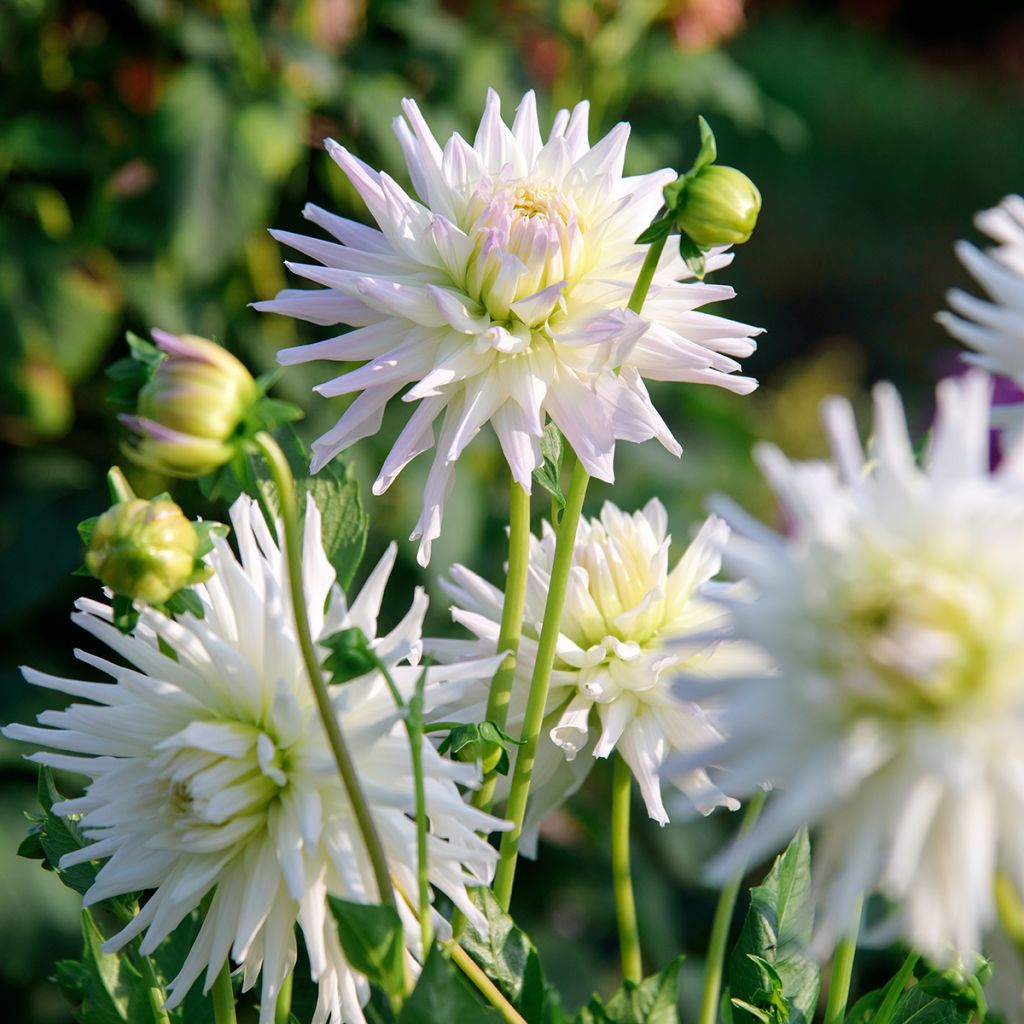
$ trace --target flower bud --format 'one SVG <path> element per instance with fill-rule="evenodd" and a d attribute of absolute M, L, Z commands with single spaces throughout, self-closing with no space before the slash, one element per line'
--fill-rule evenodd
<path fill-rule="evenodd" d="M 493 773 L 507 775 L 509 768 L 509 758 L 506 742 L 515 742 L 491 721 L 456 725 L 438 748 L 440 753 L 448 753 L 452 759 L 469 763 L 480 763 L 485 777 Z"/>
<path fill-rule="evenodd" d="M 239 427 L 259 397 L 256 383 L 244 365 L 226 350 L 213 342 L 191 335 L 179 337 L 155 330 L 152 337 L 165 355 L 138 394 L 137 416 L 122 417 L 122 421 L 138 435 L 131 448 L 132 459 L 149 468 L 178 477 L 198 477 L 210 473 L 233 458 Z"/>
<path fill-rule="evenodd" d="M 116 594 L 156 605 L 162 604 L 184 587 L 198 581 L 195 571 L 199 540 L 194 526 L 174 502 L 164 499 L 149 501 L 135 498 L 114 505 L 95 520 L 85 558 L 86 569 Z"/>
<path fill-rule="evenodd" d="M 737 169 L 712 163 L 702 167 L 692 179 L 686 182 L 674 212 L 677 226 L 696 244 L 703 247 L 743 243 L 749 239 L 755 227 L 762 202 L 760 193 L 750 178 Z"/>
<path fill-rule="evenodd" d="M 320 640 L 321 645 L 331 652 L 324 661 L 324 666 L 330 674 L 332 683 L 342 683 L 361 677 L 378 668 L 379 662 L 365 633 L 359 627 L 349 627 Z"/>

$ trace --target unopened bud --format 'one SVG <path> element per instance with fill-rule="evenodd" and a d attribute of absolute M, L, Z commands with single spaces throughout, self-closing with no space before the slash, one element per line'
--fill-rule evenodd
<path fill-rule="evenodd" d="M 455 726 L 439 747 L 439 752 L 448 754 L 452 759 L 469 763 L 480 763 L 484 776 L 496 773 L 506 775 L 509 769 L 509 757 L 506 744 L 515 741 L 489 720 L 478 723 L 459 724 Z"/>
<path fill-rule="evenodd" d="M 246 367 L 225 349 L 211 341 L 191 335 L 179 337 L 160 331 L 153 331 L 154 340 L 165 355 L 139 393 L 136 416 L 123 416 L 122 421 L 137 435 L 129 452 L 135 461 L 156 471 L 187 478 L 203 476 L 228 462 L 235 454 L 239 428 L 259 397 L 258 387 Z"/>
<path fill-rule="evenodd" d="M 677 226 L 696 244 L 703 247 L 744 243 L 749 239 L 756 225 L 762 202 L 760 192 L 748 176 L 737 169 L 712 163 L 702 167 L 693 178 L 685 182 L 674 208 L 674 215 Z"/>
<path fill-rule="evenodd" d="M 205 574 L 195 572 L 199 539 L 195 528 L 175 503 L 164 499 L 149 501 L 136 498 L 114 505 L 94 522 L 85 559 L 86 569 L 116 594 L 159 606 L 184 587 L 201 580 Z"/>

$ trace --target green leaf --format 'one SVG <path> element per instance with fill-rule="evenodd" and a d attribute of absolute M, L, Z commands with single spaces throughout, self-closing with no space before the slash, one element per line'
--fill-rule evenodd
<path fill-rule="evenodd" d="M 673 229 L 674 221 L 671 215 L 664 215 L 653 221 L 637 238 L 635 244 L 640 245 L 649 245 L 666 239 Z"/>
<path fill-rule="evenodd" d="M 415 989 L 403 1006 L 397 1024 L 501 1024 L 503 1017 L 495 1008 L 485 1004 L 461 972 L 456 969 L 440 948 L 435 946 L 429 954 Z"/>
<path fill-rule="evenodd" d="M 806 830 L 801 830 L 773 866 L 761 885 L 751 889 L 751 903 L 739 938 L 729 960 L 729 985 L 734 1004 L 738 1007 L 737 1024 L 743 1024 L 748 1012 L 741 1004 L 751 1004 L 773 1013 L 773 990 L 766 987 L 766 971 L 769 967 L 781 981 L 781 993 L 788 1007 L 792 1024 L 806 1024 L 812 1020 L 819 989 L 819 970 L 807 953 L 814 923 L 810 868 L 810 847 Z"/>
<path fill-rule="evenodd" d="M 92 885 L 96 876 L 96 868 L 90 861 L 67 868 L 60 868 L 59 863 L 64 854 L 79 850 L 88 845 L 89 841 L 83 836 L 74 820 L 58 816 L 52 809 L 54 804 L 65 799 L 57 789 L 51 769 L 43 765 L 39 770 L 38 787 L 38 796 L 44 812 L 42 818 L 33 827 L 50 868 L 55 871 L 63 884 L 83 895 Z"/>
<path fill-rule="evenodd" d="M 262 398 L 255 406 L 250 414 L 251 420 L 250 429 L 254 432 L 261 430 L 272 431 L 282 426 L 299 420 L 304 417 L 304 412 L 298 405 L 284 400 L 269 398 Z"/>
<path fill-rule="evenodd" d="M 543 458 L 543 465 L 534 471 L 533 478 L 552 495 L 559 509 L 564 508 L 566 499 L 561 487 L 561 472 L 563 457 L 563 436 L 555 423 L 549 420 L 544 429 L 541 441 L 541 451 Z"/>
<path fill-rule="evenodd" d="M 967 1024 L 972 1015 L 972 1010 L 959 1005 L 957 1001 L 940 997 L 930 992 L 919 983 L 908 990 L 897 1003 L 889 1024 L 948 1024 Z"/>
<path fill-rule="evenodd" d="M 285 454 L 295 478 L 300 513 L 304 514 L 307 494 L 313 498 L 321 514 L 323 545 L 328 558 L 336 572 L 339 583 L 344 590 L 350 586 L 365 550 L 369 519 L 363 509 L 358 483 L 348 466 L 335 459 L 314 476 L 309 475 L 309 455 L 294 428 L 287 427 L 274 433 Z M 265 465 L 259 458 L 251 463 L 256 480 L 270 508 L 276 513 L 278 506 L 277 495 Z"/>
<path fill-rule="evenodd" d="M 703 250 L 684 233 L 679 234 L 679 247 L 680 255 L 690 270 L 698 280 L 703 280 L 706 273 L 705 255 Z"/>
<path fill-rule="evenodd" d="M 404 943 L 401 919 L 393 906 L 356 903 L 329 896 L 329 905 L 338 927 L 338 935 L 347 960 L 358 971 L 366 975 L 370 982 L 392 997 L 401 997 L 404 990 Z"/>
<path fill-rule="evenodd" d="M 522 745 L 525 741 L 517 740 L 506 733 L 493 721 L 487 719 L 483 722 L 456 724 L 438 747 L 439 754 L 450 753 L 451 758 L 464 762 L 481 762 L 485 775 L 495 772 L 501 775 L 507 775 L 510 767 L 508 744 Z"/>
<path fill-rule="evenodd" d="M 134 1024 L 152 1017 L 147 988 L 140 973 L 123 955 L 102 952 L 103 937 L 88 910 L 82 910 L 83 953 L 79 961 L 59 961 L 55 966 L 55 979 L 62 992 L 71 1004 L 74 1017 L 81 1024 Z"/>
<path fill-rule="evenodd" d="M 660 972 L 637 983 L 628 981 L 605 1005 L 595 996 L 581 1009 L 576 1024 L 679 1024 L 679 979 L 683 956 L 679 956 Z"/>

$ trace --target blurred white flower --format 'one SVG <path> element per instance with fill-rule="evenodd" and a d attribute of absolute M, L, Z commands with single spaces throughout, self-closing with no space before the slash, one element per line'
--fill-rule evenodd
<path fill-rule="evenodd" d="M 1024 598 L 1024 446 L 1015 446 L 995 473 L 989 468 L 989 380 L 978 372 L 939 384 L 935 430 L 919 466 L 897 392 L 886 384 L 875 389 L 874 448 L 866 461 L 848 402 L 834 399 L 824 409 L 836 464 L 790 462 L 773 446 L 758 449 L 758 460 L 781 501 L 790 533 L 784 537 L 739 517 L 725 564 L 753 586 L 753 599 L 734 607 L 737 637 L 758 644 L 778 667 L 773 674 L 718 683 L 725 740 L 708 748 L 707 759 L 729 771 L 729 784 L 743 794 L 768 781 L 779 790 L 754 828 L 718 861 L 718 877 L 781 847 L 805 822 L 816 828 L 815 880 L 820 896 L 820 942 L 826 943 L 848 924 L 859 894 L 880 891 L 893 901 L 887 929 L 940 963 L 981 950 L 982 936 L 994 920 L 993 882 L 999 868 L 1024 892 Z"/>
<path fill-rule="evenodd" d="M 708 582 L 718 571 L 728 527 L 717 517 L 709 518 L 675 566 L 670 569 L 666 511 L 656 498 L 631 516 L 606 502 L 598 519 L 580 521 L 547 708 L 547 739 L 539 746 L 528 826 L 534 828 L 583 781 L 593 759 L 577 756 L 597 733 L 590 755 L 603 758 L 617 750 L 628 763 L 640 787 L 649 815 L 664 825 L 669 819 L 662 800 L 658 771 L 670 751 L 690 752 L 722 738 L 704 708 L 673 696 L 670 680 L 679 672 L 707 677 L 739 671 L 741 652 L 727 640 L 729 613 L 709 595 L 722 588 Z M 496 649 L 503 594 L 471 571 L 456 564 L 444 587 L 455 603 L 452 616 L 478 637 L 476 641 L 426 640 L 427 648 L 445 661 L 490 654 Z M 545 521 L 543 538 L 532 537 L 523 632 L 510 708 L 510 722 L 519 726 L 524 715 L 543 616 L 556 540 L 554 530 Z M 734 809 L 739 804 L 718 792 L 702 768 L 671 778 L 705 814 L 720 804 Z M 483 718 L 486 693 L 478 693 L 477 704 L 459 710 L 470 718 Z"/>
<path fill-rule="evenodd" d="M 300 924 L 319 998 L 315 1022 L 361 1022 L 369 985 L 345 962 L 326 894 L 356 901 L 377 902 L 372 870 L 318 718 L 296 639 L 284 562 L 254 502 L 244 496 L 231 509 L 241 562 L 220 538 L 208 559 L 215 576 L 197 588 L 205 616 L 171 619 L 147 610 L 133 634 L 125 637 L 111 623 L 111 609 L 101 602 L 81 600 L 74 621 L 122 657 L 126 666 L 78 650 L 80 661 L 114 678 L 113 684 L 70 680 L 25 668 L 27 681 L 88 701 L 40 715 L 41 728 L 10 725 L 4 735 L 65 753 L 36 753 L 34 761 L 90 777 L 84 795 L 53 807 L 61 815 L 81 815 L 80 826 L 92 844 L 63 858 L 62 865 L 105 859 L 85 904 L 135 891 L 151 891 L 139 915 L 106 944 L 114 951 L 143 931 L 142 952 L 149 953 L 209 894 L 212 898 L 203 925 L 179 974 L 169 985 L 169 1006 L 177 1005 L 204 970 L 207 989 L 230 955 L 249 989 L 262 971 L 261 1024 L 272 1021 L 279 985 L 296 961 L 295 924 Z M 376 673 L 335 688 L 332 699 L 372 809 L 396 884 L 415 893 L 417 868 L 414 791 L 407 735 L 383 679 Z M 475 833 L 501 824 L 464 804 L 455 783 L 474 784 L 474 768 L 445 760 L 427 743 L 423 745 L 429 820 L 431 881 L 465 913 L 478 918 L 465 890 L 490 879 L 496 854 Z M 311 500 L 306 515 L 303 572 L 314 637 L 355 625 L 375 639 L 381 598 L 395 557 L 392 545 L 349 608 L 321 546 L 319 513 Z M 426 597 L 419 591 L 409 612 L 394 630 L 372 644 L 406 696 L 415 685 Z M 494 661 L 431 670 L 427 692 L 494 671 Z M 417 954 L 419 931 L 401 899 L 407 941 Z"/>
<path fill-rule="evenodd" d="M 1010 377 L 1019 386 L 1024 387 L 1024 198 L 1011 194 L 996 207 L 979 213 L 975 220 L 977 227 L 999 244 L 985 252 L 965 241 L 957 243 L 956 252 L 963 265 L 991 296 L 992 302 L 979 299 L 959 289 L 952 289 L 947 294 L 947 300 L 953 312 L 940 312 L 936 318 L 951 335 L 974 350 L 966 359 L 990 372 Z M 1019 405 L 1011 409 L 995 409 L 994 420 L 1019 425 L 1024 415 L 1024 409 Z"/>
<path fill-rule="evenodd" d="M 698 307 L 734 296 L 730 287 L 677 280 L 692 275 L 669 245 L 640 318 L 625 308 L 647 248 L 634 243 L 663 203 L 662 188 L 677 176 L 670 169 L 635 177 L 622 176 L 629 126 L 621 123 L 592 148 L 587 137 L 588 103 L 558 112 L 546 143 L 541 137 L 533 92 L 523 97 L 510 130 L 501 119 L 499 97 L 491 90 L 473 146 L 455 133 L 441 149 L 413 100 L 405 100 L 394 124 L 419 202 L 385 173 L 377 173 L 331 139 L 326 147 L 366 204 L 379 231 L 307 205 L 305 215 L 342 244 L 280 231 L 273 236 L 318 262 L 287 265 L 295 273 L 327 287 L 320 290 L 286 290 L 255 308 L 357 329 L 318 343 L 284 350 L 278 356 L 284 365 L 320 359 L 365 364 L 317 387 L 326 396 L 358 394 L 335 427 L 314 443 L 313 469 L 320 468 L 352 443 L 378 431 L 386 403 L 403 390 L 402 401 L 418 403 L 380 471 L 373 490 L 380 495 L 415 456 L 435 446 L 433 421 L 444 414 L 414 539 L 421 536 L 420 561 L 426 565 L 459 455 L 484 424 L 491 422 L 515 479 L 529 492 L 532 472 L 542 461 L 539 445 L 546 414 L 560 427 L 589 473 L 611 482 L 615 441 L 657 439 L 675 455 L 682 451 L 650 401 L 643 379 L 709 383 L 747 394 L 757 382 L 735 374 L 738 358 L 752 353 L 756 328 L 697 311 Z M 718 251 L 709 256 L 709 270 L 727 266 L 732 256 Z"/>

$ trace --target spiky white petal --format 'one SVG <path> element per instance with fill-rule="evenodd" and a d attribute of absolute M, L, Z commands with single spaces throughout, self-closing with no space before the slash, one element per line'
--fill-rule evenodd
<path fill-rule="evenodd" d="M 654 437 L 674 455 L 682 451 L 650 401 L 643 379 L 709 383 L 747 394 L 757 382 L 737 374 L 736 358 L 752 353 L 758 329 L 699 311 L 699 306 L 733 297 L 732 288 L 680 280 L 692 276 L 671 248 L 660 263 L 642 318 L 625 308 L 646 251 L 634 241 L 662 205 L 662 188 L 676 177 L 670 169 L 636 177 L 622 176 L 629 126 L 621 123 L 592 147 L 587 138 L 588 104 L 558 113 L 546 143 L 541 136 L 533 92 L 523 97 L 510 130 L 501 119 L 499 97 L 491 91 L 473 144 L 454 134 L 441 148 L 413 100 L 404 100 L 394 125 L 418 199 L 413 199 L 388 174 L 376 172 L 331 139 L 326 146 L 376 220 L 377 228 L 364 227 L 311 206 L 304 213 L 338 243 L 277 231 L 274 237 L 317 262 L 287 264 L 294 273 L 324 287 L 323 291 L 289 289 L 255 307 L 322 324 L 344 324 L 356 329 L 326 341 L 284 350 L 278 358 L 285 364 L 321 359 L 364 363 L 317 388 L 325 395 L 359 394 L 337 425 L 314 444 L 314 470 L 321 467 L 354 442 L 378 430 L 385 405 L 396 396 L 420 403 L 379 475 L 374 491 L 381 494 L 412 457 L 436 448 L 415 537 L 421 538 L 419 558 L 426 565 L 460 454 L 482 426 L 490 421 L 516 481 L 530 491 L 533 470 L 541 464 L 540 439 L 548 415 L 559 426 L 591 475 L 611 481 L 616 440 L 642 441 Z M 732 256 L 716 251 L 707 260 L 711 271 L 728 265 Z"/>
<path fill-rule="evenodd" d="M 93 844 L 64 860 L 105 859 L 85 903 L 143 889 L 149 893 L 142 912 L 106 945 L 113 951 L 142 933 L 142 952 L 152 951 L 207 895 L 212 900 L 193 947 L 169 990 L 169 1006 L 177 1005 L 201 974 L 208 989 L 230 955 L 248 989 L 262 972 L 261 1024 L 272 1021 L 278 988 L 296 960 L 295 926 L 300 925 L 319 997 L 315 1022 L 361 1022 L 369 985 L 346 963 L 327 901 L 328 892 L 353 901 L 377 902 L 372 871 L 313 703 L 295 632 L 284 561 L 255 503 L 243 496 L 231 511 L 240 560 L 221 538 L 208 558 L 214 577 L 196 589 L 205 616 L 170 618 L 148 610 L 130 636 L 115 629 L 109 605 L 81 599 L 74 621 L 124 660 L 120 664 L 79 651 L 79 659 L 113 678 L 111 684 L 68 680 L 25 669 L 26 680 L 89 701 L 40 715 L 40 727 L 8 726 L 5 736 L 66 753 L 37 752 L 32 760 L 82 773 L 90 779 L 83 796 L 54 806 L 56 813 L 81 816 L 80 827 Z M 405 892 L 416 892 L 417 876 L 414 791 L 407 735 L 382 677 L 377 672 L 333 689 L 333 705 L 370 802 L 393 876 Z M 426 596 L 418 591 L 410 611 L 391 633 L 377 637 L 377 615 L 396 552 L 393 544 L 349 607 L 321 546 L 319 513 L 311 499 L 307 506 L 303 570 L 313 635 L 321 638 L 353 625 L 363 629 L 407 698 L 415 685 Z M 475 832 L 503 825 L 463 803 L 455 784 L 475 785 L 473 767 L 447 761 L 424 742 L 431 881 L 465 913 L 478 918 L 465 889 L 490 879 L 496 854 Z M 428 670 L 427 699 L 493 673 L 494 660 Z M 419 931 L 400 898 L 413 970 Z"/>
<path fill-rule="evenodd" d="M 772 446 L 759 449 L 757 458 L 783 506 L 788 534 L 734 535 L 725 564 L 750 582 L 755 598 L 735 607 L 737 636 L 760 646 L 778 667 L 773 674 L 724 682 L 721 726 L 729 739 L 710 747 L 705 756 L 725 768 L 740 793 L 769 782 L 777 789 L 757 825 L 728 851 L 716 869 L 721 878 L 745 861 L 773 852 L 806 822 L 817 828 L 815 878 L 820 897 L 819 925 L 823 944 L 846 927 L 859 894 L 880 891 L 893 900 L 891 925 L 915 948 L 942 962 L 981 950 L 982 936 L 994 922 L 993 881 L 1000 869 L 1024 892 L 1024 701 L 1024 449 L 1018 442 L 994 473 L 989 469 L 989 380 L 978 371 L 940 384 L 934 432 L 920 466 L 917 462 L 898 394 L 887 384 L 875 389 L 874 448 L 864 456 L 848 404 L 835 399 L 825 408 L 836 464 L 790 462 Z"/>
<path fill-rule="evenodd" d="M 676 698 L 670 682 L 680 670 L 713 679 L 718 673 L 735 672 L 747 656 L 728 640 L 729 614 L 708 596 L 728 530 L 721 518 L 710 517 L 674 567 L 670 567 L 666 509 L 654 498 L 641 510 L 631 515 L 606 502 L 599 518 L 580 522 L 562 619 L 543 739 L 538 752 L 527 831 L 534 831 L 544 815 L 559 804 L 582 782 L 594 757 L 605 758 L 616 749 L 630 765 L 651 817 L 663 824 L 669 820 L 661 795 L 659 768 L 669 753 L 701 748 L 721 737 L 708 710 L 691 701 Z M 425 641 L 429 649 L 445 660 L 489 654 L 496 649 L 503 594 L 465 567 L 456 565 L 444 587 L 454 602 L 453 617 L 477 636 L 475 641 Z M 531 540 L 523 633 L 510 707 L 510 722 L 519 726 L 524 715 L 555 550 L 555 531 L 545 522 L 543 536 Z M 738 803 L 719 792 L 702 768 L 678 774 L 672 779 L 705 814 L 720 805 L 736 808 Z M 482 717 L 486 693 L 479 693 L 477 704 L 456 708 L 459 715 Z"/>

